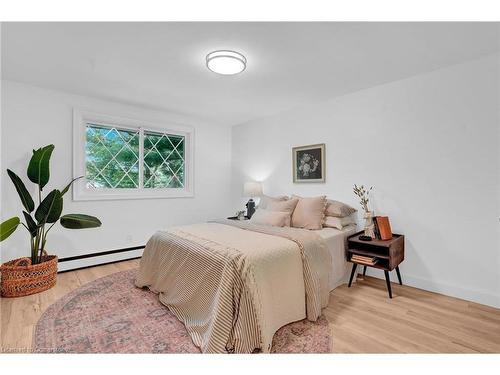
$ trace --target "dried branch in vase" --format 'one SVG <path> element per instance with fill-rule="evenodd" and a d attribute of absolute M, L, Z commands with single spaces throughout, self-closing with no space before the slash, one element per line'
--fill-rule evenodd
<path fill-rule="evenodd" d="M 368 189 L 369 190 L 365 189 L 364 185 L 356 186 L 358 185 L 354 184 L 353 190 L 356 196 L 360 199 L 360 203 L 363 208 L 365 212 L 369 212 L 368 206 L 369 200 L 369 195 L 371 191 L 373 188 L 373 186 Z"/>

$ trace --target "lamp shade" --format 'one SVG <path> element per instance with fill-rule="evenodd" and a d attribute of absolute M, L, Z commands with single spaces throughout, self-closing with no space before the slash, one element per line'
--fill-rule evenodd
<path fill-rule="evenodd" d="M 243 195 L 246 197 L 254 197 L 261 196 L 263 193 L 262 188 L 262 184 L 259 182 L 245 182 L 244 184 Z"/>

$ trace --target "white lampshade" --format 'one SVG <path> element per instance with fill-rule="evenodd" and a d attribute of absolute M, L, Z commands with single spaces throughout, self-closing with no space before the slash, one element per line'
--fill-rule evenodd
<path fill-rule="evenodd" d="M 260 196 L 263 194 L 262 185 L 260 182 L 245 182 L 244 184 L 243 195 L 246 197 L 255 197 Z"/>

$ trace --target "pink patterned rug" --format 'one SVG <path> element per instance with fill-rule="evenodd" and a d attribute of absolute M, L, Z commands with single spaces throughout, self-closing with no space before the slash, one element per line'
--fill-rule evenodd
<path fill-rule="evenodd" d="M 48 308 L 37 323 L 34 340 L 34 351 L 41 353 L 200 353 L 199 349 L 193 344 L 183 324 L 163 305 L 159 301 L 157 295 L 147 290 L 136 288 L 134 282 L 136 270 L 129 270 L 110 275 L 91 282 L 69 293 Z M 328 353 L 330 348 L 330 330 L 327 320 L 322 316 L 317 322 L 301 321 L 284 326 L 274 336 L 272 349 L 273 353 Z"/>

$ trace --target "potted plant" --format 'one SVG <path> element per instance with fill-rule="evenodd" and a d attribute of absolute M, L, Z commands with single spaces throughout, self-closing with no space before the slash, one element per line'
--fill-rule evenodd
<path fill-rule="evenodd" d="M 21 225 L 29 232 L 30 240 L 31 256 L 17 259 L 5 263 L 0 267 L 1 277 L 1 293 L 3 297 L 17 297 L 37 293 L 49 289 L 56 284 L 58 256 L 48 255 L 45 249 L 48 234 L 54 225 L 59 221 L 62 226 L 69 229 L 97 228 L 102 224 L 96 217 L 80 214 L 69 214 L 61 216 L 63 208 L 63 198 L 70 188 L 72 184 L 78 177 L 69 182 L 62 190 L 54 189 L 43 197 L 43 190 L 49 181 L 50 173 L 49 164 L 51 155 L 54 149 L 54 145 L 48 145 L 34 151 L 28 166 L 27 173 L 29 180 L 38 185 L 38 206 L 35 210 L 35 202 L 20 177 L 12 171 L 7 169 L 8 174 L 13 183 L 22 203 L 24 222 L 18 217 L 13 217 L 0 224 L 0 242 L 6 239 Z"/>

